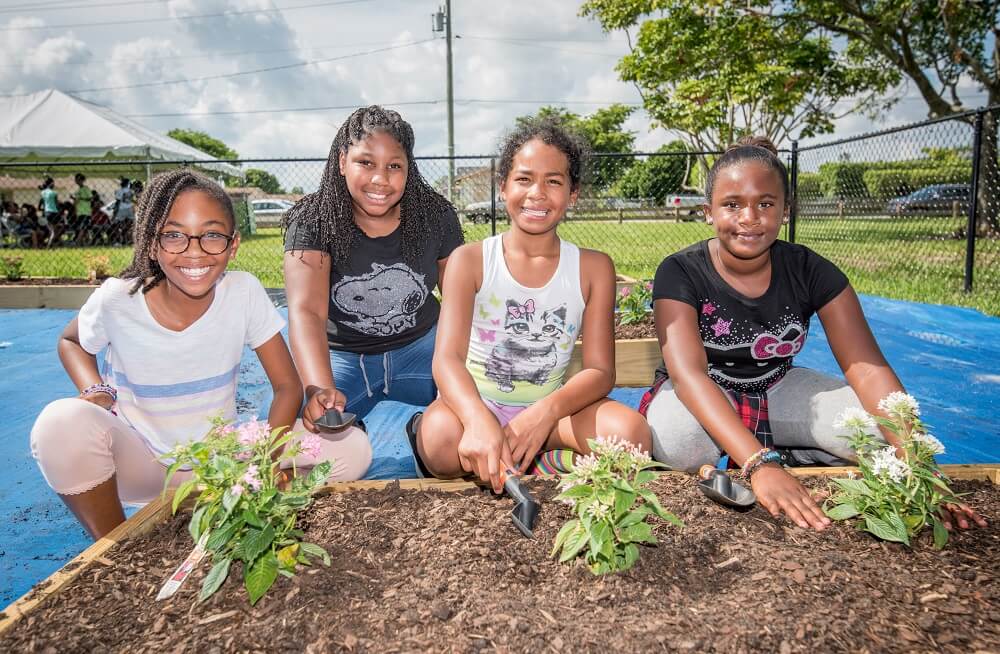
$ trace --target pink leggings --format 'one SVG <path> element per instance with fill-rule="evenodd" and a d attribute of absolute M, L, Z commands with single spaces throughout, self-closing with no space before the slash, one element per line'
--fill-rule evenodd
<path fill-rule="evenodd" d="M 36 420 L 30 436 L 32 454 L 51 488 L 61 495 L 82 494 L 115 476 L 120 500 L 125 503 L 146 503 L 157 497 L 163 489 L 166 467 L 156 458 L 136 431 L 122 420 L 95 404 L 75 398 L 64 398 L 48 404 Z M 311 467 L 324 460 L 334 460 L 329 482 L 359 480 L 367 470 L 372 458 L 371 446 L 366 433 L 359 429 L 351 428 L 338 434 L 336 440 L 322 439 L 322 454 L 316 459 L 301 453 L 295 460 L 296 468 Z M 178 471 L 171 480 L 172 487 L 191 477 L 191 472 Z M 306 433 L 300 419 L 295 426 L 295 431 Z M 281 467 L 290 469 L 292 462 L 287 460 Z"/>

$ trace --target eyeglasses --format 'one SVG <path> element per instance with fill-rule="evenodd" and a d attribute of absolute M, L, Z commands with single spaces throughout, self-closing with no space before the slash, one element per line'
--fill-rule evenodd
<path fill-rule="evenodd" d="M 207 232 L 199 236 L 190 236 L 181 232 L 170 231 L 172 232 L 161 232 L 158 237 L 158 242 L 161 248 L 168 253 L 177 254 L 184 253 L 188 248 L 192 240 L 198 240 L 201 248 L 206 254 L 221 254 L 227 250 L 231 242 L 235 237 L 235 233 L 228 235 L 216 232 Z"/>

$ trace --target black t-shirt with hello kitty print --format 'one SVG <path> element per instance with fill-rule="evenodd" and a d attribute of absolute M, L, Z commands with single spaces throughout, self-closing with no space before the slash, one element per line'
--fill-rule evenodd
<path fill-rule="evenodd" d="M 698 312 L 700 335 L 707 354 L 709 376 L 722 387 L 732 391 L 748 393 L 762 392 L 782 378 L 792 365 L 793 357 L 804 347 L 812 315 L 844 290 L 849 283 L 847 277 L 831 262 L 804 246 L 778 240 L 771 247 L 771 285 L 761 297 L 747 298 L 731 287 L 713 266 L 707 240 L 667 257 L 659 266 L 654 279 L 653 300 L 672 299 L 691 305 Z M 657 380 L 669 375 L 664 364 L 656 372 Z"/>

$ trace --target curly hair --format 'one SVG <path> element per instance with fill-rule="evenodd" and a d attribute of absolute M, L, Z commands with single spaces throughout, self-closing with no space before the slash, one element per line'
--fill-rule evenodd
<path fill-rule="evenodd" d="M 589 155 L 589 145 L 584 137 L 569 129 L 558 120 L 551 118 L 536 118 L 520 119 L 517 126 L 505 135 L 500 145 L 497 168 L 497 179 L 500 184 L 504 183 L 512 168 L 515 155 L 530 140 L 537 139 L 560 150 L 567 157 L 571 190 L 577 192 L 584 180 L 584 163 Z"/>
<path fill-rule="evenodd" d="M 331 254 L 335 263 L 346 262 L 361 232 L 354 219 L 354 207 L 345 177 L 340 171 L 339 159 L 349 148 L 376 133 L 388 134 L 398 142 L 405 152 L 407 163 L 407 178 L 400 204 L 401 242 L 403 258 L 411 267 L 418 264 L 426 243 L 441 240 L 448 225 L 444 217 L 456 213 L 451 203 L 427 183 L 419 171 L 414 158 L 414 134 L 411 126 L 395 111 L 373 105 L 355 110 L 341 126 L 333 140 L 319 189 L 298 201 L 285 215 L 282 226 L 287 240 L 289 231 L 303 230 L 305 236 Z"/>
<path fill-rule="evenodd" d="M 779 177 L 783 186 L 785 204 L 789 202 L 790 194 L 789 174 L 785 165 L 778 156 L 777 147 L 765 136 L 744 136 L 736 143 L 729 146 L 721 157 L 717 158 L 706 177 L 706 200 L 711 203 L 714 186 L 718 173 L 723 169 L 749 161 L 757 162 L 774 171 Z"/>
<path fill-rule="evenodd" d="M 183 192 L 198 190 L 208 195 L 218 203 L 229 218 L 235 232 L 236 226 L 236 217 L 231 199 L 220 186 L 208 177 L 186 168 L 181 168 L 156 175 L 140 198 L 136 209 L 134 229 L 134 251 L 132 263 L 120 274 L 120 278 L 137 280 L 129 294 L 134 294 L 141 289 L 144 295 L 166 278 L 156 259 L 151 257 L 154 245 L 176 198 Z"/>

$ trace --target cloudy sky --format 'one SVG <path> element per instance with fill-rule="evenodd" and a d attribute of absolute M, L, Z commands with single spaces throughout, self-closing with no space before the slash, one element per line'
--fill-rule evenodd
<path fill-rule="evenodd" d="M 202 130 L 222 140 L 246 157 L 325 156 L 337 128 L 354 107 L 375 102 L 394 106 L 415 126 L 418 155 L 446 153 L 445 44 L 440 34 L 431 33 L 431 14 L 438 9 L 435 0 L 0 0 L 0 87 L 7 93 L 25 93 L 53 87 L 110 107 L 162 133 L 176 126 Z M 614 64 L 628 50 L 624 34 L 604 34 L 597 23 L 577 16 L 579 2 L 568 0 L 453 0 L 456 153 L 477 154 L 492 152 L 499 135 L 515 118 L 548 103 L 586 114 L 610 102 L 639 103 L 636 89 L 617 80 Z M 874 125 L 860 115 L 844 118 L 832 138 L 920 119 L 927 115 L 921 100 L 903 100 L 886 120 Z M 663 129 L 650 131 L 646 115 L 638 111 L 627 126 L 636 132 L 638 149 L 652 149 L 671 138 Z"/>

